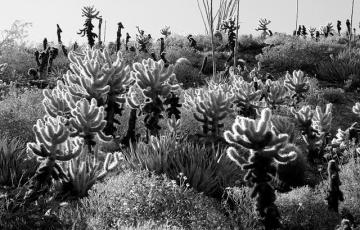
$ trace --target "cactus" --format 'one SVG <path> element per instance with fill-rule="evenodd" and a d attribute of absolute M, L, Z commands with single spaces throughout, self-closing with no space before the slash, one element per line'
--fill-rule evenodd
<path fill-rule="evenodd" d="M 58 116 L 69 118 L 71 110 L 71 109 L 68 105 L 66 98 L 66 88 L 63 83 L 64 82 L 58 81 L 56 87 L 52 90 L 47 89 L 43 90 L 44 99 L 43 99 L 42 103 L 45 110 L 48 115 L 55 118 Z"/>
<path fill-rule="evenodd" d="M 80 155 L 83 149 L 83 145 L 81 140 L 78 136 L 72 139 L 69 138 L 70 132 L 65 125 L 65 119 L 59 116 L 55 118 L 49 116 L 45 116 L 43 121 L 39 119 L 33 129 L 36 139 L 36 143 L 27 143 L 27 152 L 37 156 L 39 161 L 41 162 L 34 176 L 31 178 L 29 187 L 24 198 L 26 202 L 30 202 L 36 200 L 38 196 L 43 195 L 49 191 L 53 180 L 58 181 L 66 178 L 62 168 L 56 161 L 68 161 Z"/>
<path fill-rule="evenodd" d="M 221 25 L 221 30 L 227 32 L 228 36 L 228 40 L 227 49 L 231 51 L 231 53 L 227 61 L 228 62 L 234 57 L 234 53 L 236 41 L 236 31 L 239 27 L 240 26 L 236 26 L 235 19 L 236 18 L 231 18 L 226 21 L 224 21 Z"/>
<path fill-rule="evenodd" d="M 308 29 L 309 32 L 312 39 L 315 38 L 316 28 L 311 27 L 311 28 Z"/>
<path fill-rule="evenodd" d="M 145 34 L 144 30 L 140 30 L 140 29 L 137 25 L 138 33 L 136 36 L 136 40 L 138 44 L 140 53 L 141 52 L 148 53 L 148 46 L 150 45 L 151 41 L 152 38 L 150 34 L 146 35 Z"/>
<path fill-rule="evenodd" d="M 267 92 L 265 94 L 265 100 L 267 104 L 271 109 L 275 109 L 276 107 L 281 105 L 284 104 L 286 97 L 287 92 L 286 88 L 280 83 L 281 82 L 268 80 L 266 81 L 266 85 L 268 88 Z"/>
<path fill-rule="evenodd" d="M 57 48 L 48 46 L 47 40 L 46 37 L 43 41 L 43 51 L 39 52 L 40 51 L 35 51 L 35 58 L 37 65 L 38 69 L 31 68 L 29 69 L 28 74 L 34 78 L 34 80 L 45 80 L 52 69 L 52 64 L 54 60 L 57 56 L 58 54 L 58 50 Z"/>
<path fill-rule="evenodd" d="M 292 76 L 288 73 L 286 74 L 284 84 L 286 88 L 295 93 L 292 96 L 292 98 L 296 98 L 296 102 L 299 102 L 300 100 L 305 98 L 303 94 L 309 91 L 310 87 L 308 79 L 304 77 L 304 73 L 300 70 L 296 71 L 293 71 L 293 75 Z"/>
<path fill-rule="evenodd" d="M 122 33 L 121 35 L 121 30 L 125 28 L 124 27 L 122 23 L 120 21 L 118 24 L 117 36 L 116 43 L 116 51 L 120 51 L 121 45 L 121 39 Z"/>
<path fill-rule="evenodd" d="M 166 38 L 171 35 L 170 26 L 165 26 L 164 28 L 160 30 L 160 33 Z"/>
<path fill-rule="evenodd" d="M 234 102 L 239 109 L 240 107 L 240 109 L 239 113 L 244 116 L 248 117 L 252 116 L 255 117 L 256 115 L 257 102 L 260 99 L 262 92 L 261 90 L 255 88 L 255 86 L 256 82 L 250 82 L 250 83 L 245 81 L 241 78 L 236 78 L 233 82 L 232 94 L 234 95 Z"/>
<path fill-rule="evenodd" d="M 57 23 L 57 34 L 59 47 L 62 49 L 64 56 L 66 56 L 67 58 L 68 52 L 66 48 L 63 44 L 61 39 L 61 35 L 62 31 L 59 25 Z"/>
<path fill-rule="evenodd" d="M 72 117 L 69 121 L 72 126 L 75 130 L 71 132 L 70 136 L 78 136 L 83 138 L 88 148 L 89 153 L 94 153 L 92 149 L 96 144 L 96 137 L 100 141 L 107 142 L 112 140 L 111 136 L 108 136 L 103 133 L 103 130 L 106 125 L 106 121 L 104 119 L 105 116 L 104 111 L 104 107 L 97 107 L 97 102 L 93 97 L 90 104 L 86 99 L 82 99 L 76 102 L 76 107 L 71 111 Z"/>
<path fill-rule="evenodd" d="M 295 131 L 295 126 L 293 122 L 291 122 L 288 118 L 280 116 L 272 116 L 271 122 L 273 126 L 273 131 L 274 131 L 276 135 L 285 134 L 287 134 L 289 137 L 288 141 L 289 143 L 293 143 L 295 138 L 295 134 L 294 129 Z"/>
<path fill-rule="evenodd" d="M 173 116 L 175 116 L 176 119 L 180 119 L 180 117 L 181 111 L 177 108 L 181 108 L 182 105 L 179 103 L 180 99 L 178 95 L 177 95 L 173 92 L 171 92 L 168 97 L 167 97 L 163 103 L 165 104 L 163 105 L 169 105 L 169 106 L 166 110 L 168 117 L 169 118 Z"/>
<path fill-rule="evenodd" d="M 330 103 L 326 105 L 325 111 L 322 110 L 320 106 L 317 106 L 315 110 L 315 113 L 313 117 L 314 128 L 319 132 L 321 133 L 325 133 L 326 135 L 330 133 L 331 126 L 332 120 L 332 104 Z"/>
<path fill-rule="evenodd" d="M 315 159 L 319 159 L 324 156 L 323 155 L 323 151 L 325 134 L 324 133 L 320 133 L 317 129 L 314 128 L 314 123 L 313 121 L 314 113 L 311 109 L 310 106 L 303 106 L 299 111 L 295 111 L 294 107 L 291 110 L 302 132 L 302 135 L 303 139 L 307 146 L 308 154 L 308 158 L 311 163 L 314 163 Z"/>
<path fill-rule="evenodd" d="M 274 131 L 271 128 L 271 110 L 269 109 L 262 110 L 260 120 L 255 120 L 243 117 L 237 116 L 235 122 L 232 127 L 232 131 L 226 131 L 224 134 L 226 141 L 234 147 L 229 147 L 227 151 L 228 157 L 232 160 L 244 170 L 248 170 L 244 178 L 253 188 L 251 196 L 252 198 L 256 198 L 256 209 L 262 219 L 265 229 L 276 229 L 280 227 L 280 215 L 275 203 L 276 197 L 274 189 L 269 183 L 272 177 L 269 175 L 276 173 L 276 168 L 273 164 L 274 162 L 278 164 L 286 164 L 296 159 L 298 153 L 294 152 L 285 155 L 279 154 L 280 149 L 287 143 L 288 136 L 285 134 L 276 135 Z M 250 154 L 248 159 L 248 163 L 240 164 L 239 159 L 240 157 L 235 147 L 242 147 L 240 146 L 250 149 Z"/>
<path fill-rule="evenodd" d="M 85 17 L 86 19 L 84 24 L 84 28 L 77 33 L 83 37 L 86 35 L 88 40 L 88 43 L 91 49 L 94 46 L 95 42 L 95 38 L 99 36 L 98 35 L 92 32 L 94 25 L 92 24 L 92 20 L 96 18 L 96 19 L 100 19 L 99 15 L 99 11 L 98 11 L 93 7 L 95 6 L 90 6 L 86 7 L 83 7 L 82 12 L 82 17 Z"/>
<path fill-rule="evenodd" d="M 334 210 L 332 211 L 338 212 L 339 201 L 344 201 L 343 193 L 340 189 L 341 182 L 339 176 L 339 171 L 340 171 L 335 161 L 336 160 L 330 160 L 328 163 L 328 169 L 327 167 L 329 184 L 328 194 L 326 198 L 328 205 L 329 210 Z"/>
<path fill-rule="evenodd" d="M 117 57 L 115 61 L 112 60 L 109 54 L 106 50 L 102 51 L 96 50 L 87 50 L 83 57 L 77 55 L 73 52 L 70 52 L 69 57 L 71 71 L 68 71 L 66 75 L 66 80 L 69 86 L 69 98 L 72 98 L 75 102 L 81 98 L 85 98 L 89 100 L 95 98 L 100 106 L 104 106 L 105 108 L 106 115 L 105 119 L 107 122 L 104 132 L 108 135 L 115 135 L 115 124 L 120 122 L 114 118 L 117 115 L 122 115 L 123 107 L 126 101 L 125 94 L 128 93 L 130 87 L 133 83 L 133 79 L 131 78 L 129 66 L 126 66 L 125 62 L 120 52 L 117 53 Z"/>
<path fill-rule="evenodd" d="M 161 114 L 164 109 L 164 101 L 160 98 L 167 98 L 170 94 L 172 92 L 180 88 L 180 85 L 172 82 L 175 78 L 174 70 L 174 66 L 172 64 L 166 68 L 162 60 L 156 62 L 150 58 L 141 62 L 143 63 L 135 63 L 133 66 L 134 72 L 131 73 L 133 77 L 136 81 L 137 86 L 141 89 L 141 92 L 146 99 L 145 103 L 141 107 L 142 112 L 146 114 L 144 121 L 146 127 L 150 133 L 150 135 L 157 136 L 160 129 L 158 123 L 162 116 Z M 136 104 L 134 107 L 136 108 Z"/>
<path fill-rule="evenodd" d="M 269 33 L 268 30 L 269 32 L 268 25 L 272 22 L 269 20 L 265 19 L 261 19 L 260 18 L 259 23 L 258 27 L 254 30 L 258 31 L 262 31 L 262 37 L 265 38 L 268 34 Z"/>
<path fill-rule="evenodd" d="M 342 30 L 341 26 L 341 22 L 339 19 L 337 22 L 337 27 L 338 35 L 341 36 L 341 28 Z"/>

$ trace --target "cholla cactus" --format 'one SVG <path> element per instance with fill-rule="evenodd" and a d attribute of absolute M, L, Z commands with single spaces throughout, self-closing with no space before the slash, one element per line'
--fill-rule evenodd
<path fill-rule="evenodd" d="M 297 156 L 296 152 L 291 152 L 286 155 L 279 154 L 280 149 L 287 143 L 288 136 L 285 134 L 276 135 L 274 131 L 271 128 L 271 109 L 264 109 L 261 113 L 260 121 L 238 116 L 235 121 L 232 127 L 232 131 L 226 131 L 224 134 L 226 141 L 231 145 L 240 147 L 241 146 L 250 149 L 250 154 L 248 159 L 248 163 L 242 164 L 238 161 L 240 157 L 236 149 L 233 147 L 228 148 L 227 153 L 230 158 L 247 172 L 244 179 L 253 185 L 252 199 L 256 197 L 256 207 L 259 214 L 262 219 L 266 229 L 275 229 L 280 227 L 280 215 L 275 204 L 276 196 L 273 188 L 268 182 L 272 180 L 270 174 L 276 172 L 276 167 L 272 164 L 275 162 L 279 164 L 286 164 L 295 159 Z"/>
<path fill-rule="evenodd" d="M 88 43 L 91 49 L 94 46 L 95 42 L 95 38 L 99 36 L 98 35 L 92 32 L 94 25 L 92 24 L 92 20 L 95 19 L 100 19 L 102 18 L 97 15 L 99 15 L 99 11 L 98 11 L 93 7 L 95 6 L 90 6 L 86 7 L 83 7 L 82 12 L 82 17 L 85 17 L 86 19 L 84 24 L 84 28 L 77 33 L 83 37 L 86 35 L 88 40 Z"/>
<path fill-rule="evenodd" d="M 328 163 L 328 169 L 329 185 L 328 194 L 326 198 L 328 202 L 328 206 L 329 210 L 334 210 L 332 211 L 338 212 L 339 201 L 344 201 L 343 193 L 340 189 L 341 182 L 339 176 L 339 171 L 340 171 L 335 161 L 336 160 L 330 160 Z"/>
<path fill-rule="evenodd" d="M 325 111 L 322 110 L 320 106 L 318 106 L 316 107 L 315 112 L 313 119 L 314 128 L 320 132 L 320 133 L 324 133 L 327 134 L 330 132 L 332 120 L 332 104 L 330 103 L 326 105 Z"/>
<path fill-rule="evenodd" d="M 272 116 L 271 122 L 273 126 L 272 127 L 276 135 L 285 134 L 287 134 L 289 137 L 288 141 L 293 144 L 295 136 L 294 129 L 295 131 L 295 126 L 293 122 L 291 122 L 288 118 L 280 116 Z"/>
<path fill-rule="evenodd" d="M 72 117 L 69 121 L 72 126 L 75 130 L 70 134 L 73 136 L 79 136 L 85 139 L 85 144 L 89 147 L 89 152 L 92 152 L 90 148 L 96 145 L 95 137 L 97 137 L 99 141 L 107 142 L 112 140 L 111 136 L 106 136 L 102 131 L 106 125 L 106 121 L 104 119 L 105 114 L 104 113 L 104 107 L 97 107 L 97 101 L 93 98 L 90 104 L 86 99 L 82 99 L 76 103 L 76 107 L 71 111 Z"/>
<path fill-rule="evenodd" d="M 160 32 L 164 37 L 165 35 L 165 39 L 166 38 L 171 35 L 170 26 L 165 26 L 164 28 L 160 30 Z"/>
<path fill-rule="evenodd" d="M 150 130 L 150 135 L 157 136 L 160 129 L 158 122 L 162 118 L 161 113 L 164 110 L 163 101 L 161 98 L 165 98 L 169 96 L 171 92 L 180 89 L 180 85 L 174 82 L 176 78 L 174 71 L 174 67 L 175 66 L 171 65 L 166 68 L 162 60 L 156 62 L 150 58 L 141 62 L 143 63 L 136 63 L 133 65 L 134 71 L 132 75 L 136 81 L 137 86 L 140 88 L 143 95 L 146 99 L 145 103 L 142 107 L 142 111 L 146 114 L 145 119 L 145 125 L 149 132 Z"/>
<path fill-rule="evenodd" d="M 30 202 L 36 200 L 38 196 L 43 195 L 50 190 L 53 179 L 58 181 L 66 178 L 62 168 L 56 161 L 68 161 L 78 156 L 83 151 L 83 145 L 80 138 L 76 137 L 72 139 L 69 138 L 70 131 L 68 129 L 65 125 L 64 118 L 59 116 L 55 118 L 46 115 L 43 121 L 39 119 L 33 129 L 36 139 L 36 143 L 27 143 L 27 152 L 36 155 L 41 163 L 32 179 L 31 179 L 29 188 L 24 197 L 26 202 Z"/>
<path fill-rule="evenodd" d="M 54 89 L 51 90 L 47 89 L 43 90 L 44 99 L 43 99 L 42 103 L 45 110 L 48 115 L 54 118 L 58 116 L 69 118 L 71 110 L 66 99 L 66 88 L 63 83 L 63 82 L 59 81 L 58 80 L 57 85 Z"/>
<path fill-rule="evenodd" d="M 272 34 L 268 28 L 268 25 L 272 22 L 269 20 L 265 19 L 261 19 L 260 18 L 259 23 L 258 27 L 254 30 L 258 31 L 262 31 L 262 37 L 265 38 L 267 34 L 271 35 Z"/>
<path fill-rule="evenodd" d="M 247 82 L 242 79 L 243 78 L 238 78 L 233 81 L 233 84 L 232 93 L 234 96 L 234 102 L 237 106 L 237 107 L 241 108 L 240 114 L 248 117 L 251 116 L 255 116 L 256 114 L 257 103 L 261 97 L 262 91 L 260 90 L 255 88 L 255 82 Z"/>
<path fill-rule="evenodd" d="M 69 91 L 68 99 L 69 101 L 73 100 L 75 104 L 80 98 L 85 98 L 90 101 L 94 97 L 97 101 L 99 106 L 104 106 L 105 108 L 106 115 L 105 119 L 107 122 L 104 132 L 108 135 L 115 135 L 116 129 L 114 124 L 120 122 L 115 118 L 117 114 L 121 116 L 126 99 L 125 95 L 129 92 L 130 87 L 134 81 L 130 74 L 130 68 L 126 65 L 121 53 L 119 51 L 117 54 L 116 60 L 112 60 L 107 50 L 102 51 L 98 50 L 86 50 L 83 56 L 77 54 L 73 52 L 69 53 L 70 67 L 71 71 L 68 71 L 66 75 L 66 83 L 70 86 L 66 89 Z"/>
<path fill-rule="evenodd" d="M 309 91 L 310 87 L 308 79 L 304 77 L 304 73 L 300 70 L 297 71 L 293 71 L 293 75 L 292 76 L 288 73 L 286 74 L 284 83 L 285 87 L 294 92 L 292 98 L 296 98 L 296 101 L 299 102 L 301 98 L 305 98 L 303 94 Z"/>
<path fill-rule="evenodd" d="M 287 91 L 286 89 L 280 82 L 276 81 L 267 80 L 266 83 L 268 89 L 265 95 L 266 95 L 265 100 L 269 107 L 273 109 L 274 109 L 278 106 L 284 104 L 287 95 Z"/>
<path fill-rule="evenodd" d="M 314 113 L 311 109 L 310 106 L 303 106 L 299 111 L 295 111 L 294 107 L 291 110 L 298 124 L 299 124 L 303 139 L 307 146 L 308 154 L 308 158 L 310 162 L 314 163 L 314 160 L 323 157 L 324 143 L 325 134 L 320 132 L 314 128 L 313 119 Z"/>
<path fill-rule="evenodd" d="M 220 129 L 224 125 L 220 123 L 231 111 L 231 104 L 233 97 L 230 93 L 225 93 L 222 88 L 217 88 L 219 89 L 205 90 L 203 89 L 198 91 L 195 100 L 195 107 L 197 112 L 203 116 L 201 118 L 196 112 L 194 114 L 195 119 L 203 123 L 203 132 L 206 136 L 209 129 L 212 133 L 213 137 L 220 137 Z"/>
<path fill-rule="evenodd" d="M 355 102 L 357 103 L 352 107 L 352 112 L 360 116 L 360 103 L 359 102 Z"/>

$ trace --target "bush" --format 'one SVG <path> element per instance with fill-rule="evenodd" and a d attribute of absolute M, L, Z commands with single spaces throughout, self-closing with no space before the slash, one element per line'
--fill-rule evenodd
<path fill-rule="evenodd" d="M 344 90 L 340 88 L 323 88 L 325 89 L 321 89 L 322 94 L 325 100 L 331 103 L 336 104 L 345 104 L 346 102 L 346 98 Z"/>
<path fill-rule="evenodd" d="M 95 185 L 88 198 L 81 200 L 83 213 L 87 224 L 92 229 L 118 229 L 124 226 L 133 226 L 151 220 L 159 225 L 164 224 L 189 229 L 214 229 L 218 228 L 225 229 L 229 228 L 224 215 L 218 210 L 219 206 L 212 200 L 190 190 L 183 183 L 180 188 L 172 181 L 163 176 L 156 176 L 146 171 L 129 171 L 112 178 L 102 184 Z"/>
<path fill-rule="evenodd" d="M 275 73 L 295 70 L 300 69 L 308 73 L 315 74 L 317 73 L 317 63 L 330 61 L 330 54 L 337 54 L 342 47 L 341 45 L 318 42 L 311 40 L 305 40 L 297 38 L 293 38 L 291 39 L 287 39 L 284 44 L 275 45 L 266 47 L 263 49 L 263 53 L 257 56 L 256 59 L 261 63 L 264 70 L 270 72 Z"/>
<path fill-rule="evenodd" d="M 341 171 L 340 171 L 341 189 L 343 191 L 344 195 L 344 203 L 341 205 L 350 211 L 352 215 L 354 215 L 356 222 L 359 223 L 360 221 L 360 212 L 359 214 L 360 206 L 360 186 L 359 188 L 360 180 L 360 163 L 356 158 L 352 158 L 349 163 L 340 167 Z"/>
<path fill-rule="evenodd" d="M 5 136 L 11 139 L 19 138 L 25 142 L 31 141 L 35 141 L 32 129 L 33 125 L 36 123 L 37 119 L 41 119 L 45 114 L 45 112 L 42 106 L 42 102 L 43 96 L 41 90 L 37 89 L 25 89 L 24 92 L 16 93 L 10 95 L 2 101 L 0 101 L 0 136 Z"/>
<path fill-rule="evenodd" d="M 186 182 L 197 191 L 221 200 L 224 193 L 225 188 L 233 185 L 242 179 L 243 174 L 240 168 L 226 156 L 225 150 L 219 147 L 207 148 L 198 144 L 193 144 L 186 141 L 177 142 L 172 136 L 164 136 L 160 138 L 153 137 L 148 144 L 140 142 L 132 149 L 124 152 L 125 159 L 133 169 L 147 169 L 159 175 L 166 174 L 170 179 L 175 180 L 180 183 L 178 176 L 181 172 L 187 178 Z"/>
<path fill-rule="evenodd" d="M 276 203 L 281 213 L 282 221 L 286 229 L 302 229 L 306 230 L 319 229 L 334 229 L 336 225 L 341 221 L 340 216 L 336 213 L 328 210 L 327 204 L 325 202 L 326 193 L 324 187 L 316 187 L 314 190 L 306 186 L 294 190 L 286 194 L 278 194 Z"/>
<path fill-rule="evenodd" d="M 26 145 L 17 139 L 10 140 L 4 137 L 0 139 L 0 186 L 15 187 L 22 184 L 28 180 L 35 173 L 37 164 L 36 160 L 28 156 L 25 151 Z"/>

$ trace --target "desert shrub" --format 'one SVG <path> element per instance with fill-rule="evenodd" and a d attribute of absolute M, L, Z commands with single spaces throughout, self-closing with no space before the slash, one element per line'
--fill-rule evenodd
<path fill-rule="evenodd" d="M 360 75 L 360 59 L 359 54 L 355 53 L 351 56 L 347 53 L 349 52 L 344 50 L 334 57 L 334 56 L 329 60 L 325 60 L 320 62 L 317 67 L 317 74 L 318 72 L 317 78 L 325 81 L 334 83 L 343 84 L 347 80 L 353 81 L 352 84 L 356 84 L 356 87 L 359 87 Z M 360 50 L 355 50 L 358 52 Z"/>
<path fill-rule="evenodd" d="M 225 208 L 229 214 L 229 218 L 233 226 L 240 226 L 240 229 L 250 229 L 259 230 L 264 228 L 256 212 L 254 203 L 251 197 L 251 192 L 252 194 L 251 188 L 247 187 L 233 187 L 227 189 L 226 198 L 234 201 L 235 207 L 230 209 L 226 202 L 222 202 Z"/>
<path fill-rule="evenodd" d="M 166 57 L 170 63 L 174 63 L 180 58 L 184 58 L 188 59 L 192 66 L 200 71 L 201 65 L 202 65 L 203 57 L 204 57 L 201 53 L 190 48 L 181 48 L 173 46 L 166 48 Z"/>
<path fill-rule="evenodd" d="M 251 35 L 241 35 L 238 40 L 239 44 L 239 49 L 241 50 L 252 49 L 262 47 L 264 46 L 262 39 L 259 37 L 254 37 L 250 34 Z"/>
<path fill-rule="evenodd" d="M 326 62 L 330 60 L 330 54 L 336 54 L 342 47 L 341 45 L 324 43 L 322 42 L 316 42 L 311 40 L 307 40 L 297 39 L 293 38 L 283 44 L 266 47 L 263 49 L 263 53 L 257 56 L 256 58 L 262 65 L 265 70 L 271 72 L 275 73 L 300 69 L 306 72 L 313 74 L 317 73 L 316 67 L 317 63 L 325 61 Z"/>
<path fill-rule="evenodd" d="M 178 82 L 182 84 L 182 88 L 186 89 L 190 87 L 195 87 L 201 85 L 205 83 L 204 77 L 199 73 L 199 69 L 196 68 L 185 63 L 182 63 L 175 66 L 174 74 L 175 73 L 176 74 L 176 78 Z"/>
<path fill-rule="evenodd" d="M 188 189 L 184 182 L 179 188 L 175 182 L 168 179 L 164 176 L 157 176 L 146 171 L 127 171 L 101 184 L 95 185 L 89 196 L 81 201 L 86 221 L 87 225 L 94 229 L 118 229 L 122 226 L 135 226 L 139 223 L 146 222 L 151 220 L 159 225 L 164 224 L 189 229 L 214 229 L 218 228 L 227 229 L 226 217 L 219 211 L 218 206 L 214 201 Z"/>
<path fill-rule="evenodd" d="M 152 137 L 150 143 L 146 144 L 141 142 L 129 150 L 123 152 L 126 160 L 133 169 L 147 169 L 159 175 L 166 174 L 168 178 L 175 180 L 180 183 L 178 176 L 181 172 L 187 178 L 185 182 L 197 191 L 216 198 L 220 199 L 223 195 L 225 188 L 233 185 L 242 179 L 243 173 L 236 164 L 226 157 L 226 153 L 224 149 L 217 147 L 208 148 L 200 144 L 194 144 L 187 141 L 183 141 L 179 142 L 170 135 L 158 138 Z"/>
<path fill-rule="evenodd" d="M 346 103 L 346 98 L 344 90 L 340 88 L 323 88 L 325 89 L 321 89 L 322 95 L 325 100 L 331 103 L 336 104 L 342 104 Z"/>
<path fill-rule="evenodd" d="M 306 186 L 304 187 L 298 188 L 288 193 L 284 194 L 278 194 L 276 202 L 278 206 L 281 213 L 282 221 L 286 229 L 334 229 L 336 225 L 340 222 L 340 218 L 338 214 L 334 212 L 328 210 L 327 204 L 324 201 L 326 194 L 325 190 L 320 187 L 313 189 Z"/>
<path fill-rule="evenodd" d="M 37 119 L 40 119 L 44 116 L 45 112 L 42 107 L 42 103 L 41 103 L 43 96 L 41 90 L 35 89 L 26 89 L 25 91 L 17 95 L 16 93 L 10 95 L 2 101 L 0 101 L 0 136 L 5 136 L 11 139 L 15 138 L 19 138 L 25 142 L 30 141 L 35 141 L 32 129 L 33 125 L 36 123 Z"/>
<path fill-rule="evenodd" d="M 5 186 L 12 187 L 20 185 L 28 179 L 35 173 L 36 167 L 36 160 L 29 157 L 25 151 L 25 144 L 17 139 L 10 140 L 10 139 L 4 137 L 0 139 L 0 186 Z"/>
<path fill-rule="evenodd" d="M 359 185 L 360 181 L 360 164 L 356 158 L 352 158 L 349 163 L 340 167 L 340 179 L 342 184 L 341 187 L 342 192 L 343 190 L 344 196 L 344 202 L 342 206 L 348 209 L 352 214 L 355 218 L 357 223 L 359 223 L 360 219 L 360 212 L 359 214 L 360 206 L 360 189 Z M 354 153 L 357 154 L 359 153 Z"/>

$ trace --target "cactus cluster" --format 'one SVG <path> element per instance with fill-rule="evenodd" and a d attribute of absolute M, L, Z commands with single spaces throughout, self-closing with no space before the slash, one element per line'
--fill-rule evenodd
<path fill-rule="evenodd" d="M 123 108 L 126 101 L 126 95 L 129 91 L 130 86 L 133 84 L 133 80 L 130 74 L 130 68 L 126 64 L 120 52 L 117 53 L 116 60 L 112 60 L 107 50 L 102 51 L 96 50 L 87 50 L 83 56 L 82 56 L 70 51 L 69 57 L 71 70 L 66 73 L 65 81 L 68 87 L 66 87 L 68 91 L 67 95 L 68 101 L 74 101 L 73 104 L 81 98 L 86 98 L 89 102 L 92 98 L 96 99 L 99 106 L 104 106 L 106 114 L 105 119 L 107 122 L 104 131 L 107 135 L 111 135 L 115 136 L 115 124 L 119 124 L 119 121 L 114 117 L 117 115 L 122 115 Z"/>
<path fill-rule="evenodd" d="M 271 118 L 272 114 L 270 108 L 262 110 L 260 120 L 255 120 L 238 116 L 235 121 L 232 127 L 232 131 L 226 131 L 224 135 L 227 142 L 232 145 L 227 151 L 229 157 L 244 170 L 247 170 L 244 180 L 248 182 L 253 188 L 251 196 L 252 198 L 256 198 L 256 209 L 263 222 L 266 229 L 276 229 L 280 227 L 280 215 L 275 203 L 276 197 L 274 189 L 269 183 L 272 177 L 276 172 L 276 168 L 273 163 L 282 164 L 287 164 L 296 159 L 297 153 L 294 151 L 284 155 L 279 153 L 281 149 L 288 141 L 288 136 L 285 134 L 276 135 L 271 126 Z M 239 148 L 244 147 L 250 150 L 250 154 L 247 160 L 247 163 L 241 164 L 239 159 L 242 159 L 235 147 Z"/>
<path fill-rule="evenodd" d="M 303 139 L 307 146 L 308 154 L 308 158 L 310 162 L 315 162 L 313 161 L 317 159 L 321 159 L 325 155 L 324 151 L 326 147 L 330 142 L 329 135 L 331 126 L 332 118 L 332 104 L 327 104 L 325 110 L 322 110 L 320 106 L 316 107 L 315 112 L 308 106 L 304 106 L 297 112 L 293 107 L 291 110 L 302 132 Z"/>
<path fill-rule="evenodd" d="M 25 201 L 32 201 L 41 195 L 45 195 L 50 189 L 53 180 L 58 181 L 67 178 L 61 166 L 57 161 L 68 161 L 80 155 L 83 149 L 83 144 L 81 138 L 78 137 L 70 138 L 70 131 L 65 124 L 65 118 L 59 116 L 55 118 L 49 116 L 45 116 L 43 121 L 39 119 L 33 129 L 36 138 L 36 142 L 27 144 L 27 149 L 28 153 L 35 155 L 41 163 L 35 174 L 31 179 L 29 187 L 24 197 Z"/>
<path fill-rule="evenodd" d="M 144 123 L 148 131 L 148 138 L 150 133 L 150 135 L 157 136 L 161 128 L 158 123 L 162 117 L 161 113 L 165 110 L 164 105 L 166 98 L 175 96 L 171 93 L 181 88 L 176 82 L 173 65 L 166 67 L 162 60 L 156 62 L 152 59 L 142 60 L 142 63 L 135 63 L 133 66 L 134 72 L 132 72 L 133 79 L 136 79 L 136 84 L 141 90 L 142 95 L 145 97 L 145 102 L 140 105 L 130 100 L 129 101 L 130 106 L 134 108 L 140 108 L 145 115 Z M 178 104 L 176 99 L 172 99 L 176 100 L 168 104 L 176 107 L 167 111 L 171 114 L 179 114 L 176 108 Z"/>
<path fill-rule="evenodd" d="M 310 88 L 309 82 L 307 78 L 305 77 L 304 76 L 304 72 L 303 72 L 300 70 L 296 71 L 293 71 L 292 77 L 289 73 L 286 74 L 284 84 L 286 88 L 293 92 L 292 98 L 295 98 L 298 103 L 300 100 L 305 98 L 304 95 L 304 93 L 308 92 Z"/>
<path fill-rule="evenodd" d="M 254 117 L 256 114 L 256 109 L 258 106 L 258 102 L 261 98 L 262 92 L 260 89 L 256 89 L 256 81 L 248 82 L 247 82 L 240 77 L 235 79 L 234 79 L 232 87 L 232 93 L 234 97 L 234 102 L 236 106 L 240 109 L 239 114 L 240 114 L 247 117 Z"/>
<path fill-rule="evenodd" d="M 287 91 L 285 87 L 280 82 L 276 81 L 271 81 L 269 78 L 266 82 L 267 91 L 265 93 L 265 100 L 268 106 L 272 109 L 274 109 L 278 107 L 279 106 L 284 104 L 287 96 Z"/>
<path fill-rule="evenodd" d="M 54 47 L 49 46 L 46 37 L 43 41 L 43 51 L 39 52 L 40 51 L 35 51 L 35 59 L 37 66 L 37 68 L 30 68 L 28 72 L 29 75 L 35 80 L 46 80 L 49 73 L 51 72 L 54 59 L 58 56 L 58 49 Z"/>
<path fill-rule="evenodd" d="M 217 88 L 201 89 L 197 90 L 192 96 L 188 92 L 185 97 L 186 103 L 190 105 L 196 111 L 194 114 L 195 119 L 203 124 L 202 126 L 203 136 L 208 136 L 210 131 L 212 137 L 220 137 L 220 129 L 225 125 L 220 122 L 232 111 L 231 104 L 233 100 L 233 95 L 229 92 L 225 92 L 223 88 L 219 87 Z"/>

